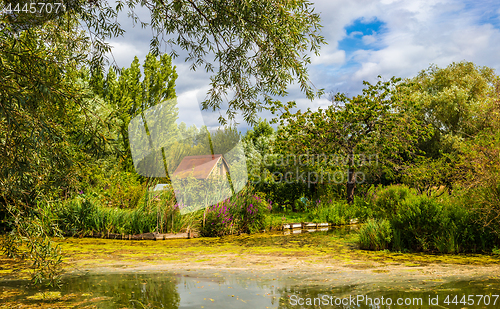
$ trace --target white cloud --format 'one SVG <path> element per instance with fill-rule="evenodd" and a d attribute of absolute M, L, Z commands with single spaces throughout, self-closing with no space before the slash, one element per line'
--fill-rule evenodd
<path fill-rule="evenodd" d="M 203 118 L 199 106 L 199 101 L 198 97 L 200 92 L 207 90 L 205 89 L 195 89 L 193 90 L 184 92 L 177 97 L 177 103 L 179 110 L 179 118 L 178 122 L 184 122 L 188 127 L 194 124 L 198 127 L 203 126 Z"/>
<path fill-rule="evenodd" d="M 363 80 L 375 81 L 379 74 L 385 79 L 395 76 L 402 77 L 412 77 L 433 63 L 443 67 L 454 61 L 465 60 L 500 69 L 500 61 L 497 56 L 500 45 L 500 30 L 483 18 L 493 15 L 492 22 L 500 20 L 500 6 L 494 2 L 487 4 L 465 0 L 350 0 L 317 0 L 315 3 L 316 11 L 321 13 L 323 29 L 322 33 L 329 44 L 323 47 L 319 57 L 311 56 L 310 77 L 315 86 L 330 91 L 339 91 L 354 95 L 360 92 Z M 183 62 L 185 57 L 182 53 L 179 58 L 174 60 L 179 76 L 176 87 L 180 102 L 202 101 L 209 84 L 209 74 L 201 70 L 194 72 L 189 69 L 189 64 Z M 119 65 L 128 66 L 133 59 L 133 55 L 138 55 L 142 61 L 149 48 L 150 32 L 137 28 L 128 28 L 124 39 L 113 41 L 115 57 Z M 378 50 L 358 50 L 348 54 L 338 48 L 338 42 L 347 37 L 345 28 L 357 20 L 369 22 L 376 19 L 384 22 L 383 32 L 361 36 L 357 33 L 350 33 L 351 37 L 362 40 L 365 45 L 376 46 Z M 298 89 L 297 85 L 292 85 L 289 91 L 290 95 L 281 101 L 295 100 L 300 109 L 315 108 L 329 103 L 324 99 L 309 101 Z"/>
<path fill-rule="evenodd" d="M 126 42 L 120 41 L 111 41 L 110 45 L 112 46 L 112 55 L 109 56 L 109 60 L 111 61 L 115 60 L 119 67 L 129 67 L 133 60 L 136 55 L 142 62 L 145 58 L 148 52 L 148 49 L 141 48 L 136 45 L 133 41 Z"/>
<path fill-rule="evenodd" d="M 314 55 L 311 58 L 311 64 L 315 65 L 319 65 L 323 64 L 324 65 L 341 64 L 345 63 L 346 59 L 345 51 L 343 50 L 335 50 L 335 51 L 318 56 Z"/>
<path fill-rule="evenodd" d="M 366 35 L 362 37 L 363 44 L 368 45 L 372 44 L 378 41 L 378 39 L 376 35 Z"/>

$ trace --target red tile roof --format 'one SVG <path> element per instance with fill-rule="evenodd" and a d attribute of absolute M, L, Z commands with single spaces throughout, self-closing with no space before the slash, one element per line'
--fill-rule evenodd
<path fill-rule="evenodd" d="M 221 159 L 224 165 L 229 172 L 229 169 L 227 163 L 220 153 L 215 155 L 208 155 L 188 156 L 184 157 L 172 176 L 179 178 L 187 178 L 188 176 L 192 176 L 197 179 L 204 179 L 208 178 L 211 173 Z"/>

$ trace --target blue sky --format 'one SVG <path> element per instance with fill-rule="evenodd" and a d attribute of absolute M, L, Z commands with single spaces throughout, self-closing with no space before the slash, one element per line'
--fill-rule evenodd
<path fill-rule="evenodd" d="M 385 29 L 385 23 L 375 18 L 371 20 L 361 19 L 354 20 L 351 24 L 345 26 L 346 37 L 339 41 L 338 42 L 338 50 L 344 50 L 348 55 L 360 49 L 380 50 L 383 46 L 374 38 L 378 35 L 381 35 Z"/>
<path fill-rule="evenodd" d="M 386 80 L 394 76 L 405 78 L 414 76 L 420 71 L 434 64 L 443 67 L 462 60 L 471 61 L 478 65 L 491 67 L 500 72 L 500 3 L 496 1 L 440 0 L 323 0 L 313 1 L 317 11 L 322 15 L 323 35 L 329 44 L 322 48 L 320 57 L 313 56 L 309 72 L 313 84 L 328 91 L 339 92 L 355 95 L 361 91 L 363 79 L 374 83 L 379 75 Z M 189 71 L 189 63 L 184 63 L 182 54 L 174 60 L 179 76 L 177 83 L 178 104 L 186 110 L 180 114 L 182 120 L 194 123 L 203 121 L 198 110 L 198 105 L 204 98 L 209 86 L 209 75 L 201 71 Z M 128 32 L 122 37 L 112 40 L 114 58 L 119 66 L 129 66 L 136 54 L 142 61 L 147 53 L 151 36 L 150 31 L 130 26 L 130 22 L 123 18 L 122 24 Z M 289 96 L 282 101 L 295 100 L 301 109 L 316 108 L 330 104 L 326 97 L 312 101 L 305 98 L 296 85 L 292 85 L 289 90 Z M 270 117 L 264 113 L 262 117 Z"/>

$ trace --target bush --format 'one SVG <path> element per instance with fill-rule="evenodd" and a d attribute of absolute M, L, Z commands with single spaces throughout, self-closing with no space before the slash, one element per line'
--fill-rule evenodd
<path fill-rule="evenodd" d="M 394 249 L 399 250 L 408 249 L 418 251 L 427 251 L 434 248 L 435 239 L 443 232 L 443 224 L 444 220 L 443 211 L 443 205 L 438 202 L 435 198 L 430 198 L 424 195 L 412 196 L 402 202 L 398 212 L 392 215 L 390 222 L 395 232 L 394 237 Z"/>
<path fill-rule="evenodd" d="M 449 201 L 444 210 L 443 219 L 443 227 L 444 235 L 441 236 L 441 239 L 436 239 L 436 247 L 439 251 L 444 253 L 467 252 L 474 252 L 489 251 L 496 245 L 498 245 L 498 237 L 490 228 L 483 226 L 480 214 L 481 210 L 477 208 L 477 201 L 476 205 L 471 201 L 458 193 L 454 198 Z M 443 242 L 450 245 L 443 248 Z M 451 246 L 452 242 L 455 246 Z M 472 204 L 476 207 L 471 207 Z"/>
<path fill-rule="evenodd" d="M 442 253 L 475 252 L 490 251 L 498 241 L 494 233 L 483 226 L 478 220 L 479 216 L 477 208 L 471 206 L 474 202 L 458 194 L 454 197 L 445 194 L 440 197 L 435 197 L 424 195 L 418 195 L 410 191 L 406 193 L 401 189 L 397 195 L 392 192 L 384 197 L 383 201 L 379 205 L 385 205 L 385 209 L 393 210 L 385 213 L 393 229 L 393 236 L 392 249 L 399 251 L 409 250 L 414 251 L 438 251 Z M 392 200 L 385 198 L 392 195 Z"/>
<path fill-rule="evenodd" d="M 247 189 L 230 198 L 223 201 L 215 205 L 208 207 L 205 211 L 204 223 L 200 229 L 200 236 L 213 237 L 239 233 L 253 233 L 261 231 L 266 228 L 266 218 L 271 209 L 271 205 L 263 198 L 257 195 L 253 194 L 251 189 Z"/>
<path fill-rule="evenodd" d="M 376 250 L 381 250 L 388 249 L 392 239 L 392 230 L 389 221 L 385 219 L 379 220 L 369 219 L 361 228 L 359 234 L 359 240 L 358 242 L 361 249 Z"/>
<path fill-rule="evenodd" d="M 371 201 L 373 206 L 373 210 L 376 217 L 390 219 L 399 212 L 402 202 L 406 200 L 413 192 L 407 187 L 403 185 L 392 185 L 384 188 L 380 187 L 371 190 L 375 190 Z"/>

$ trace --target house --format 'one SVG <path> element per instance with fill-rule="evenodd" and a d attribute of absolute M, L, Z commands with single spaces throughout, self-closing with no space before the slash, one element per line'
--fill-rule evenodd
<path fill-rule="evenodd" d="M 173 174 L 173 178 L 186 178 L 191 176 L 197 179 L 206 179 L 212 176 L 226 176 L 226 173 L 230 174 L 229 171 L 229 167 L 224 157 L 220 154 L 216 154 L 214 155 L 208 155 L 188 156 L 184 157 L 177 168 Z"/>

